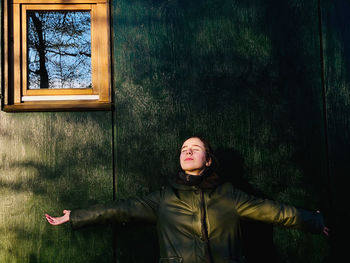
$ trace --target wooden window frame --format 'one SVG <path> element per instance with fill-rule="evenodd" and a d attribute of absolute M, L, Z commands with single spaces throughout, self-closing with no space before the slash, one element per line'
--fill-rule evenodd
<path fill-rule="evenodd" d="M 64 111 L 87 110 L 112 110 L 111 87 L 111 68 L 110 45 L 110 23 L 109 0 L 5 0 L 3 5 L 4 11 L 3 30 L 4 28 L 3 51 L 3 83 L 4 89 L 3 110 L 8 112 L 27 111 Z M 64 10 L 79 11 L 90 11 L 91 17 L 91 67 L 92 89 L 81 89 L 77 88 L 71 89 L 27 89 L 27 10 L 44 11 L 60 11 Z"/>

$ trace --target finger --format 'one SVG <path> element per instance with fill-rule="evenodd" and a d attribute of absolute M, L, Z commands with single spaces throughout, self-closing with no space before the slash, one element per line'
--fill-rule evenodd
<path fill-rule="evenodd" d="M 47 221 L 51 224 L 55 224 L 56 220 L 57 219 L 50 217 L 52 216 L 48 216 L 47 218 L 46 216 Z"/>
<path fill-rule="evenodd" d="M 55 225 L 55 221 L 53 220 L 48 220 L 48 223 L 52 224 L 50 225 Z"/>
<path fill-rule="evenodd" d="M 50 222 L 50 224 L 55 226 L 56 224 L 57 226 L 57 222 L 53 221 L 54 222 Z"/>
<path fill-rule="evenodd" d="M 53 218 L 51 216 L 47 215 L 46 218 L 48 220 L 52 220 Z"/>

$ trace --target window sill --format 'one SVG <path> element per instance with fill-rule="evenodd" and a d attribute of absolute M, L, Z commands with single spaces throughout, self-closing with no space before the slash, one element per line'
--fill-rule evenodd
<path fill-rule="evenodd" d="M 56 112 L 65 111 L 110 111 L 113 109 L 113 105 L 108 102 L 98 102 L 76 101 L 52 101 L 48 102 L 46 101 L 44 102 L 27 102 L 19 104 L 7 105 L 3 106 L 3 111 L 8 112 L 48 112 L 52 111 Z"/>

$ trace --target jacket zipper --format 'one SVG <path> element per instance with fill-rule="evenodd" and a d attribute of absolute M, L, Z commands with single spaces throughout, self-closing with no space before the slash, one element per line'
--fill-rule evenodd
<path fill-rule="evenodd" d="M 201 233 L 205 243 L 205 255 L 208 263 L 212 263 L 214 262 L 212 256 L 210 248 L 209 240 L 208 236 L 208 232 L 206 220 L 207 215 L 206 214 L 205 203 L 204 196 L 204 192 L 201 188 L 201 195 L 200 193 L 201 201 Z"/>

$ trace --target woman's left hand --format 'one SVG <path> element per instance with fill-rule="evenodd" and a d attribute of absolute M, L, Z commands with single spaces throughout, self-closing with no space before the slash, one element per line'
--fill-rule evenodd
<path fill-rule="evenodd" d="M 324 226 L 323 225 L 322 233 L 328 237 L 330 233 L 330 229 L 328 227 Z M 318 210 L 315 212 L 320 213 L 320 211 Z"/>
<path fill-rule="evenodd" d="M 330 231 L 330 229 L 328 227 L 324 226 L 322 231 L 324 235 L 326 235 L 328 238 Z"/>
<path fill-rule="evenodd" d="M 60 217 L 53 217 L 47 214 L 45 214 L 45 216 L 47 220 L 50 224 L 55 226 L 63 224 L 70 221 L 70 215 L 71 211 L 69 210 L 63 210 L 63 213 L 64 215 Z"/>

